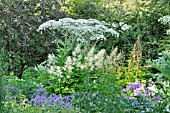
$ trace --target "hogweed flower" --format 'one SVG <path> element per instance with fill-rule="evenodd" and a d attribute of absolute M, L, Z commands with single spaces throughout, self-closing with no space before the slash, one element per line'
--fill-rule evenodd
<path fill-rule="evenodd" d="M 113 35 L 116 35 L 116 37 L 119 37 L 119 33 L 111 28 L 109 29 L 108 29 L 104 32 L 109 32 Z"/>
<path fill-rule="evenodd" d="M 122 22 L 120 22 L 119 25 L 121 26 L 121 30 L 125 31 L 131 28 L 131 26 L 126 24 Z"/>
<path fill-rule="evenodd" d="M 122 31 L 125 31 L 131 28 L 131 26 L 124 23 L 125 22 L 122 22 L 118 23 L 112 23 L 112 27 L 115 28 L 119 28 L 120 27 Z"/>
<path fill-rule="evenodd" d="M 168 24 L 170 25 L 170 16 L 169 15 L 165 15 L 167 16 L 164 16 L 158 19 L 158 22 L 160 22 L 165 25 Z"/>
<path fill-rule="evenodd" d="M 99 34 L 97 35 L 92 36 L 91 35 L 90 40 L 94 41 L 92 40 L 106 40 L 106 38 L 103 34 Z"/>
<path fill-rule="evenodd" d="M 53 20 L 50 20 L 46 22 L 42 24 L 41 24 L 37 30 L 37 31 L 44 30 L 47 28 L 52 29 L 56 29 L 57 25 L 56 27 L 57 24 L 57 21 Z"/>
<path fill-rule="evenodd" d="M 64 34 L 69 33 L 72 35 L 70 36 L 74 36 L 78 42 L 84 43 L 88 43 L 88 41 L 93 40 L 106 40 L 105 36 L 103 35 L 105 32 L 109 32 L 114 36 L 115 36 L 119 37 L 119 33 L 112 29 L 108 27 L 106 22 L 101 22 L 95 19 L 78 19 L 66 18 L 62 18 L 64 19 L 59 19 L 59 21 L 51 20 L 48 21 L 39 26 L 38 30 L 36 31 L 43 31 L 41 30 L 51 29 L 60 31 L 62 35 L 66 35 Z M 92 38 L 89 38 L 90 37 Z"/>

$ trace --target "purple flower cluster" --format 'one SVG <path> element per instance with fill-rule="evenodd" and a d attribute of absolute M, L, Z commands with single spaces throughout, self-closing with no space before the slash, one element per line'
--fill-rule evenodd
<path fill-rule="evenodd" d="M 159 101 L 161 100 L 161 96 L 159 95 L 154 95 L 152 99 L 151 96 L 153 96 L 150 94 L 154 91 L 150 90 L 146 90 L 148 89 L 145 84 L 141 84 L 138 80 L 137 78 L 135 81 L 135 83 L 131 84 L 133 83 L 129 83 L 129 87 L 128 85 L 124 90 L 123 88 L 122 92 L 133 91 L 134 96 L 143 96 L 147 98 L 149 98 L 150 96 L 150 100 Z M 149 84 L 149 88 L 150 87 L 155 84 L 154 83 L 151 78 L 149 81 L 148 79 Z"/>
<path fill-rule="evenodd" d="M 129 83 L 129 87 L 128 85 L 124 90 L 123 88 L 122 92 L 126 92 L 130 90 L 133 90 L 134 92 L 135 97 L 136 96 L 143 95 L 144 92 L 147 96 L 148 95 L 151 94 L 148 92 L 151 92 L 145 89 L 145 84 L 141 84 L 138 80 L 137 78 L 135 81 L 135 83 L 131 84 L 133 83 Z"/>
<path fill-rule="evenodd" d="M 38 88 L 40 89 L 37 89 L 34 95 L 39 95 L 40 96 L 47 95 L 48 94 L 46 90 L 47 89 L 42 88 Z"/>
<path fill-rule="evenodd" d="M 14 95 L 18 94 L 19 92 L 19 88 L 18 88 L 15 86 L 6 85 L 5 87 L 4 85 L 5 90 L 9 93 L 10 92 Z"/>
<path fill-rule="evenodd" d="M 47 98 L 47 93 L 45 89 L 44 88 L 40 88 L 36 91 L 35 95 L 36 93 L 36 97 L 31 99 L 31 103 L 37 105 L 39 105 L 41 108 L 43 105 L 47 105 L 52 107 L 56 107 L 59 108 L 57 107 L 68 108 L 73 108 L 72 99 L 75 97 L 73 96 L 68 96 L 64 97 L 53 94 L 48 97 Z"/>

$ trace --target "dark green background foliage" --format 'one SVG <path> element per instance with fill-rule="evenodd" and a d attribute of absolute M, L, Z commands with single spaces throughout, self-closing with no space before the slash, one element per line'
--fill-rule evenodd
<path fill-rule="evenodd" d="M 113 12 L 111 8 L 107 7 L 105 7 L 102 1 L 103 0 L 70 0 L 67 5 L 70 17 L 75 18 L 79 18 L 88 19 L 90 18 L 104 21 L 109 22 L 110 22 L 116 18 L 119 18 L 117 17 L 116 17 L 114 12 Z"/>
<path fill-rule="evenodd" d="M 4 48 L 7 53 L 6 57 L 7 56 L 9 56 L 8 61 L 8 72 L 14 71 L 20 78 L 22 76 L 21 75 L 26 66 L 32 66 L 43 61 L 46 57 L 48 53 L 50 53 L 54 52 L 54 50 L 55 44 L 51 42 L 53 41 L 55 37 L 47 35 L 47 33 L 43 33 L 43 35 L 37 32 L 36 29 L 37 29 L 39 25 L 48 20 L 52 19 L 57 20 L 66 16 L 66 12 L 59 9 L 61 9 L 61 5 L 55 0 L 31 0 L 27 1 L 19 0 L 1 0 L 0 7 L 0 15 L 1 20 L 0 20 L 2 27 L 0 28 L 1 32 L 0 33 L 1 37 L 0 46 Z"/>
<path fill-rule="evenodd" d="M 153 59 L 157 57 L 158 53 L 162 51 L 163 50 L 167 49 L 168 43 L 169 45 L 168 39 L 169 39 L 166 33 L 167 28 L 168 30 L 168 25 L 164 25 L 157 21 L 161 17 L 169 14 L 170 10 L 168 7 L 170 4 L 168 1 L 167 4 L 163 4 L 162 2 L 156 2 L 152 1 L 144 10 L 139 9 L 129 15 L 130 14 L 124 14 L 124 16 L 118 18 L 122 18 L 121 21 L 126 22 L 129 25 L 131 25 L 131 29 L 122 33 L 120 33 L 120 37 L 117 38 L 108 36 L 106 41 L 105 42 L 101 44 L 100 42 L 99 47 L 102 48 L 106 48 L 108 53 L 112 46 L 116 46 L 125 53 L 126 58 L 128 58 L 128 55 L 132 49 L 133 45 L 135 42 L 138 36 L 142 39 L 141 40 L 143 48 L 143 59 L 148 59 L 152 58 Z M 119 23 L 120 21 L 121 20 L 112 20 L 116 23 Z M 119 28 L 116 30 L 120 30 Z M 162 44 L 164 41 L 164 45 Z M 165 41 L 166 39 L 166 43 Z"/>

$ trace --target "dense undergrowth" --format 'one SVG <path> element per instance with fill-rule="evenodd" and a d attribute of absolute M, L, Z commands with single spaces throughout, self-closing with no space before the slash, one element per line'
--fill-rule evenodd
<path fill-rule="evenodd" d="M 2 38 L 0 42 L 1 49 L 0 54 L 0 110 L 4 113 L 79 113 L 142 113 L 166 113 L 170 112 L 170 51 L 170 8 L 169 10 L 170 2 L 167 0 L 153 0 L 139 1 L 133 0 L 130 2 L 122 0 L 121 1 L 91 0 L 71 0 L 63 1 L 47 0 L 38 1 L 40 0 L 8 1 L 3 0 L 0 3 L 0 13 L 1 17 L 0 29 Z"/>

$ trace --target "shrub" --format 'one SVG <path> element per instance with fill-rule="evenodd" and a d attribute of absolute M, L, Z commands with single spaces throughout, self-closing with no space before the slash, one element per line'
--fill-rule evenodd
<path fill-rule="evenodd" d="M 9 1 L 2 0 L 0 4 L 1 4 L 0 10 L 2 11 L 0 12 L 1 18 L 1 25 L 2 27 L 0 28 L 3 32 L 0 33 L 2 39 L 0 45 L 3 46 L 5 51 L 9 57 L 8 64 L 8 74 L 13 71 L 17 75 L 21 78 L 22 73 L 26 68 L 28 66 L 32 66 L 43 61 L 46 57 L 46 54 L 54 52 L 54 46 L 57 46 L 52 42 L 54 38 L 55 37 L 50 36 L 49 38 L 46 34 L 43 35 L 39 34 L 36 30 L 39 24 L 40 24 L 50 19 L 58 19 L 66 16 L 66 13 L 61 10 L 61 6 L 59 2 L 53 1 L 46 1 L 32 0 L 26 1 L 14 0 L 16 1 L 8 0 Z"/>
<path fill-rule="evenodd" d="M 105 6 L 103 2 L 100 0 L 70 0 L 67 4 L 68 13 L 72 18 L 76 18 L 91 19 L 89 18 L 97 19 L 97 20 L 109 22 L 115 19 L 117 19 L 117 18 L 114 14 L 114 13 L 111 8 Z"/>
<path fill-rule="evenodd" d="M 5 85 L 14 86 L 15 86 L 20 89 L 21 92 L 22 90 L 22 94 L 26 96 L 26 98 L 30 99 L 37 88 L 38 86 L 39 85 L 35 84 L 35 80 L 33 79 L 20 79 L 16 76 L 11 73 L 9 76 L 4 76 L 3 79 L 4 79 L 3 83 L 4 87 Z"/>
<path fill-rule="evenodd" d="M 167 3 L 165 7 L 160 3 L 156 3 L 156 5 L 154 5 L 151 1 L 148 5 L 147 3 L 142 6 L 142 3 L 139 3 L 138 8 L 134 8 L 136 10 L 127 10 L 129 7 L 126 8 L 126 3 L 125 1 L 114 7 L 115 13 L 119 12 L 124 14 L 119 14 L 119 20 L 114 20 L 110 23 L 119 24 L 120 22 L 124 22 L 126 24 L 130 25 L 131 27 L 130 29 L 122 32 L 119 32 L 121 28 L 121 26 L 114 29 L 120 33 L 119 37 L 114 37 L 108 36 L 107 38 L 108 40 L 100 44 L 99 45 L 100 48 L 105 48 L 109 51 L 111 46 L 116 46 L 125 53 L 126 59 L 128 59 L 128 55 L 134 44 L 138 36 L 140 36 L 141 40 L 141 44 L 143 45 L 143 61 L 145 62 L 144 58 L 145 59 L 152 58 L 157 58 L 155 57 L 159 54 L 158 53 L 167 48 L 169 43 L 169 39 L 166 34 L 166 30 L 168 29 L 168 25 L 162 25 L 161 22 L 158 22 L 158 19 L 163 16 L 168 14 L 167 13 L 169 8 L 167 8 L 169 2 Z M 125 12 L 123 11 L 116 11 L 120 9 L 126 9 Z M 116 3 L 113 2 L 114 6 Z M 164 44 L 167 43 L 167 46 Z M 129 6 L 131 7 L 133 8 L 133 6 Z M 160 47 L 161 44 L 161 49 Z"/>
<path fill-rule="evenodd" d="M 160 41 L 160 47 L 159 45 L 160 50 L 169 50 L 170 48 L 169 49 L 170 43 L 170 16 L 166 15 L 167 16 L 164 16 L 158 19 L 159 22 L 164 25 L 168 26 L 169 29 L 166 29 L 166 33 L 168 35 L 164 37 L 166 38 L 164 38 L 161 40 Z"/>

